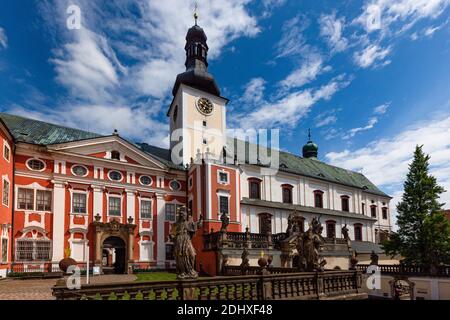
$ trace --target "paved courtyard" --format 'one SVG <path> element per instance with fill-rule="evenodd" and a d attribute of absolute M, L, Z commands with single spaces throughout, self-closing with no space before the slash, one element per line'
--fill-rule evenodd
<path fill-rule="evenodd" d="M 32 280 L 23 280 L 7 279 L 0 281 L 0 300 L 53 300 L 52 292 L 51 288 L 55 285 L 58 279 Z M 103 275 L 101 276 L 91 277 L 91 283 L 109 283 L 133 281 L 137 278 L 133 275 Z M 83 276 L 82 283 L 87 282 Z"/>

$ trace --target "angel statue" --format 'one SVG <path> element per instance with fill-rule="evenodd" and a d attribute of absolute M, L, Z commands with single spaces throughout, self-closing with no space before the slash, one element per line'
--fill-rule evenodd
<path fill-rule="evenodd" d="M 177 279 L 194 279 L 198 277 L 198 274 L 195 269 L 195 261 L 196 253 L 191 240 L 195 233 L 202 225 L 202 216 L 200 216 L 198 221 L 194 222 L 191 213 L 186 211 L 186 207 L 183 206 L 178 209 L 177 214 L 177 221 L 172 226 L 170 238 L 173 239 L 175 245 L 174 252 L 176 263 Z"/>

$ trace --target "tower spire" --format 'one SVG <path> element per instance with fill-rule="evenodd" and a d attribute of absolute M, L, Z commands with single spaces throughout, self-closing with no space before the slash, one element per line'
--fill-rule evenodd
<path fill-rule="evenodd" d="M 195 1 L 194 10 L 194 14 L 193 14 L 195 21 L 195 26 L 198 26 L 197 21 L 199 16 L 198 15 L 198 3 L 199 2 Z"/>
<path fill-rule="evenodd" d="M 308 132 L 308 141 L 311 141 L 311 130 L 309 127 Z"/>

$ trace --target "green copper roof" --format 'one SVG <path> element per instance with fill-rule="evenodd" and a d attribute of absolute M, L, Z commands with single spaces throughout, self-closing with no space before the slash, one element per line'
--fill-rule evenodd
<path fill-rule="evenodd" d="M 279 170 L 284 172 L 301 175 L 346 186 L 358 188 L 365 192 L 386 197 L 390 197 L 389 196 L 376 187 L 373 183 L 366 178 L 363 174 L 327 164 L 315 158 L 304 158 L 287 152 L 279 151 Z M 246 146 L 245 162 L 248 163 L 249 155 L 248 140 Z M 233 139 L 229 137 L 227 143 L 229 146 L 233 144 Z M 237 151 L 237 145 L 235 141 L 233 150 Z M 272 151 L 267 152 L 266 149 L 260 149 L 266 153 L 271 154 Z"/>
<path fill-rule="evenodd" d="M 77 129 L 70 128 L 40 121 L 26 118 L 19 116 L 4 113 L 0 113 L 0 117 L 7 126 L 11 133 L 17 141 L 40 145 L 46 145 L 62 143 L 88 139 L 102 137 L 102 135 Z"/>
<path fill-rule="evenodd" d="M 280 151 L 279 156 L 279 170 L 284 172 L 296 174 L 343 185 L 358 188 L 366 192 L 382 196 L 390 197 L 379 189 L 362 174 L 330 165 L 320 161 L 315 158 L 305 158 L 289 153 Z M 1 118 L 17 141 L 40 145 L 46 145 L 70 142 L 103 137 L 103 135 L 72 128 L 65 127 L 53 124 L 4 113 L 0 113 Z M 143 151 L 147 153 L 171 168 L 179 170 L 185 169 L 171 162 L 169 150 L 153 146 L 144 143 L 134 144 Z M 249 160 L 248 151 L 248 142 L 246 142 L 246 159 Z M 229 138 L 228 145 L 232 144 L 234 140 Z"/>

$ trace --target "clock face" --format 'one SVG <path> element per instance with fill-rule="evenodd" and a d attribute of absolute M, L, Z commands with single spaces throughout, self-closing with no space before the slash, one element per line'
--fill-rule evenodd
<path fill-rule="evenodd" d="M 209 99 L 205 98 L 199 98 L 197 102 L 197 107 L 201 113 L 202 113 L 205 115 L 210 115 L 212 112 L 214 107 L 212 103 Z"/>

